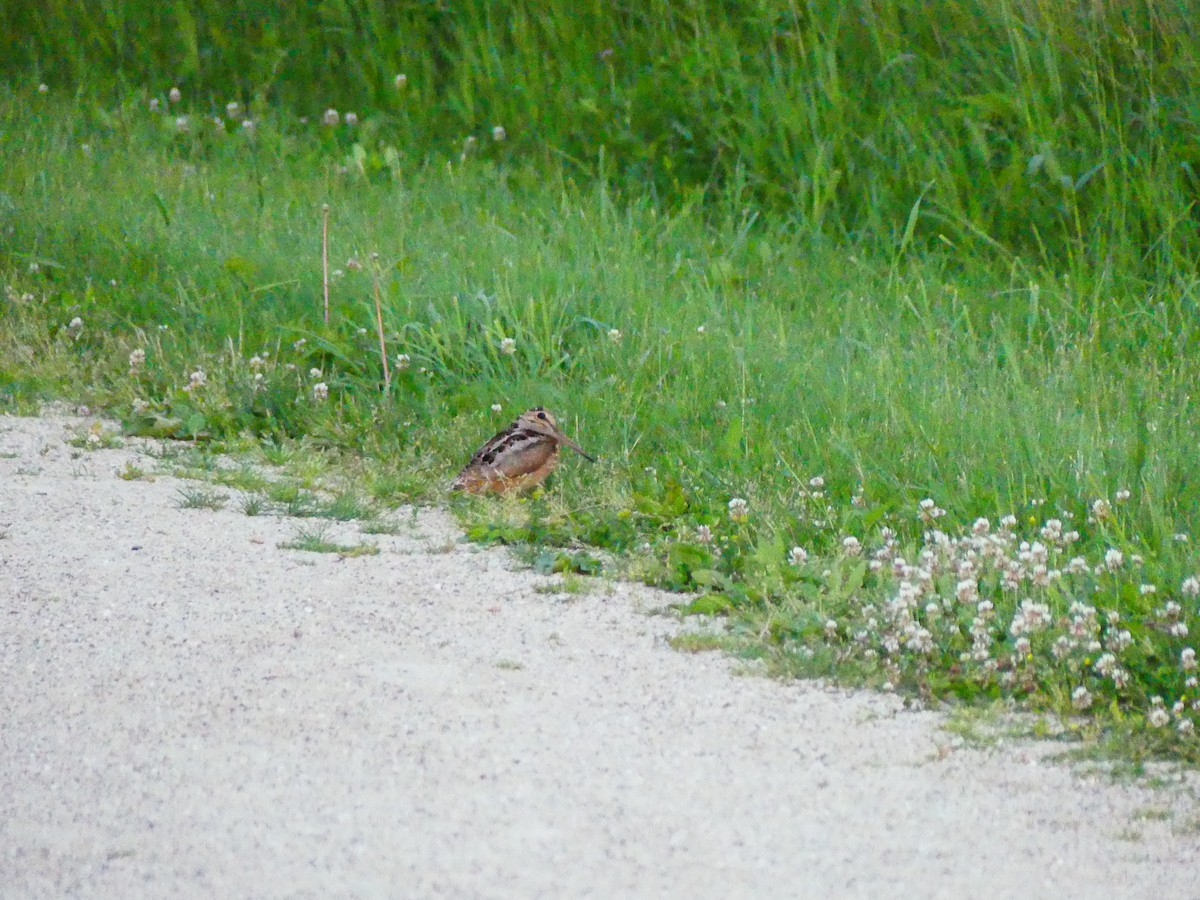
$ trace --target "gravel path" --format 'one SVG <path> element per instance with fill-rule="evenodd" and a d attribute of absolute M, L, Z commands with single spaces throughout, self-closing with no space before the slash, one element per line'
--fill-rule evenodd
<path fill-rule="evenodd" d="M 178 508 L 180 481 L 124 481 L 116 476 L 137 448 L 82 452 L 64 443 L 77 419 L 0 418 L 0 897 L 872 897 L 1200 897 L 1200 806 L 1194 777 L 1154 790 L 1117 785 L 1049 761 L 1050 745 L 1004 743 L 990 751 L 954 749 L 936 714 L 902 712 L 896 698 L 741 676 L 720 655 L 675 653 L 663 640 L 678 627 L 669 617 L 645 615 L 666 598 L 636 585 L 606 586 L 569 598 L 534 591 L 551 580 L 514 567 L 504 552 L 464 545 L 443 511 L 400 511 L 401 533 L 376 537 L 381 554 L 350 559 L 278 548 L 298 531 L 296 521 Z"/>

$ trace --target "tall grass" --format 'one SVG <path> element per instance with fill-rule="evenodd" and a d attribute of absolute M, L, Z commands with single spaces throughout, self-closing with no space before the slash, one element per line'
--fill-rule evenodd
<path fill-rule="evenodd" d="M 503 125 L 509 136 L 504 155 L 570 161 L 585 172 L 608 171 L 630 191 L 680 201 L 700 191 L 781 213 L 806 235 L 868 244 L 896 255 L 940 245 L 999 264 L 1046 264 L 1092 286 L 1099 304 L 1125 279 L 1194 275 L 1199 256 L 1200 136 L 1200 19 L 1188 3 L 955 0 L 938 4 L 860 0 L 825 3 L 693 0 L 643 3 L 475 2 L 456 4 L 338 0 L 316 4 L 149 2 L 45 0 L 0 6 L 0 31 L 11 39 L 0 65 L 6 78 L 41 78 L 57 89 L 109 96 L 113 88 L 163 94 L 173 84 L 216 111 L 229 100 L 255 100 L 316 117 L 325 107 L 375 111 L 380 136 L 417 159 Z M 403 92 L 393 82 L 400 72 L 408 77 Z"/>
<path fill-rule="evenodd" d="M 883 496 L 935 495 L 967 516 L 996 513 L 1039 497 L 1087 497 L 1137 485 L 1142 504 L 1141 535 L 1158 543 L 1195 525 L 1200 502 L 1200 458 L 1194 453 L 1198 282 L 1181 276 L 1122 298 L 1120 315 L 1100 316 L 1093 291 L 1066 278 L 1031 281 L 1024 271 L 998 282 L 987 267 L 948 249 L 891 262 L 812 244 L 788 227 L 731 206 L 711 217 L 687 208 L 668 212 L 646 199 L 617 204 L 604 182 L 578 186 L 561 173 L 478 160 L 373 175 L 314 123 L 306 140 L 264 119 L 254 133 L 193 117 L 187 130 L 132 104 L 107 113 L 65 107 L 46 97 L 8 97 L 2 108 L 6 124 L 0 191 L 1 265 L 31 284 L 50 325 L 81 316 L 88 325 L 81 347 L 108 331 L 148 337 L 199 357 L 232 341 L 236 357 L 305 339 L 313 365 L 338 367 L 350 406 L 374 401 L 381 383 L 371 273 L 343 263 L 379 251 L 385 269 L 383 318 L 391 352 L 409 356 L 390 397 L 409 413 L 442 410 L 479 420 L 491 402 L 559 401 L 588 420 L 593 439 L 624 465 L 698 479 L 717 496 L 766 477 L 763 502 L 787 502 L 785 485 L 804 472 L 840 473 L 846 493 L 859 482 Z M 322 326 L 320 249 L 322 203 L 332 204 L 334 325 Z M 154 391 L 162 396 L 188 372 L 154 370 Z M 501 352 L 504 337 L 516 340 L 515 354 Z M 284 402 L 272 416 L 295 415 Z"/>

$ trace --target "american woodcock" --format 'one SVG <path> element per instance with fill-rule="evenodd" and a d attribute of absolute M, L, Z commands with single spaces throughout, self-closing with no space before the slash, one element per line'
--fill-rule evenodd
<path fill-rule="evenodd" d="M 475 454 L 451 484 L 452 490 L 478 494 L 526 490 L 542 482 L 558 466 L 560 446 L 564 444 L 590 461 L 596 461 L 561 431 L 553 415 L 540 406 L 521 414 L 515 421 L 484 444 Z"/>

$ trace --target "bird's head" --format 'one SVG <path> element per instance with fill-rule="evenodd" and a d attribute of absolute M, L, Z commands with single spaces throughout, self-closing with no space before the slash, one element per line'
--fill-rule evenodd
<path fill-rule="evenodd" d="M 590 461 L 595 462 L 594 458 L 588 454 L 576 443 L 561 431 L 553 414 L 541 407 L 537 407 L 522 413 L 517 420 L 517 426 L 552 438 L 558 443 L 566 445 Z"/>

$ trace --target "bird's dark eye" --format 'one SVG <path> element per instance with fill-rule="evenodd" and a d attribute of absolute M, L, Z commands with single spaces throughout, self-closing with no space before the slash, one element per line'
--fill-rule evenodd
<path fill-rule="evenodd" d="M 546 419 L 546 415 L 545 412 L 539 412 L 538 414 L 538 418 L 544 420 Z"/>

